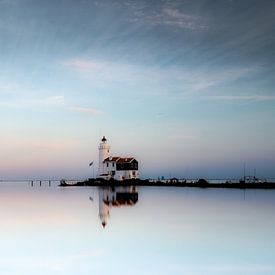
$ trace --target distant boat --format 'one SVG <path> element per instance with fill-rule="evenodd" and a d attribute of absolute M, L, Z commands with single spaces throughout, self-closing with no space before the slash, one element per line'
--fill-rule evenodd
<path fill-rule="evenodd" d="M 245 176 L 243 177 L 238 181 L 242 184 L 247 183 L 261 183 L 266 181 L 261 180 L 254 176 Z"/>

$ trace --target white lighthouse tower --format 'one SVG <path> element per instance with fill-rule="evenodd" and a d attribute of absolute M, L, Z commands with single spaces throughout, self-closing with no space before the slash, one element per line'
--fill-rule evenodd
<path fill-rule="evenodd" d="M 103 137 L 100 144 L 98 148 L 99 150 L 99 161 L 98 172 L 98 176 L 100 176 L 104 174 L 104 166 L 103 162 L 106 158 L 110 157 L 110 147 L 107 142 L 107 140 L 105 136 L 103 136 Z"/>

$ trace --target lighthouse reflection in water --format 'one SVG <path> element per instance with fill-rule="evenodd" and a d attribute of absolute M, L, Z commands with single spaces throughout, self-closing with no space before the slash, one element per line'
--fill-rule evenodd
<path fill-rule="evenodd" d="M 107 224 L 108 224 L 108 220 L 110 217 L 110 212 L 111 208 L 121 207 L 125 207 L 134 206 L 138 201 L 138 191 L 136 186 L 116 186 L 118 187 L 110 186 L 106 186 L 102 187 L 98 187 L 99 217 L 102 225 L 104 229 Z M 90 199 L 92 200 L 91 196 Z"/>

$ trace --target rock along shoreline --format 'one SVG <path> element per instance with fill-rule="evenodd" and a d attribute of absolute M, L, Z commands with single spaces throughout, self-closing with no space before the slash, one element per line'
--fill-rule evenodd
<path fill-rule="evenodd" d="M 64 180 L 61 180 L 59 186 L 62 187 L 85 186 L 133 186 L 131 185 L 140 186 L 148 186 L 155 187 L 153 186 L 160 187 L 160 186 L 167 187 L 186 187 L 209 188 L 226 188 L 249 189 L 275 189 L 275 182 L 246 182 L 242 181 L 238 182 L 221 182 L 211 183 L 204 179 L 200 179 L 196 181 L 192 182 L 183 181 L 179 181 L 176 179 L 172 179 L 164 181 L 157 180 L 153 182 L 147 179 L 143 180 L 139 179 L 131 179 L 120 181 L 112 179 L 111 180 L 107 180 L 99 178 L 92 178 L 87 180 L 74 183 L 68 183 Z"/>

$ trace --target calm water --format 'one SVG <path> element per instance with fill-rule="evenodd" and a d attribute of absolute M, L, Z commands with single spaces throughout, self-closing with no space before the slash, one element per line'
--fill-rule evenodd
<path fill-rule="evenodd" d="M 275 192 L 260 190 L 237 190 L 177 188 L 153 188 L 103 189 L 83 187 L 60 188 L 55 185 L 50 187 L 43 183 L 41 187 L 37 183 L 32 187 L 26 183 L 2 183 L 0 189 L 0 274 L 111 274 L 184 274 L 188 275 L 199 274 L 241 274 L 275 274 Z"/>

